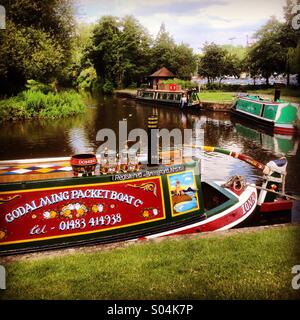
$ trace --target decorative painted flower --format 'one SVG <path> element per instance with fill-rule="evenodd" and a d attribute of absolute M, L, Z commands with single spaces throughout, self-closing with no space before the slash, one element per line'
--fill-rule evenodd
<path fill-rule="evenodd" d="M 80 205 L 80 203 L 78 207 L 78 204 L 75 205 L 75 206 L 77 213 L 76 212 L 76 217 L 81 217 L 88 211 L 85 205 Z"/>
<path fill-rule="evenodd" d="M 61 215 L 66 218 L 70 218 L 74 217 L 72 215 L 72 210 L 70 209 L 70 205 L 66 206 L 65 206 L 62 208 Z M 72 206 L 74 207 L 73 204 Z"/>
<path fill-rule="evenodd" d="M 4 239 L 5 238 L 6 234 L 3 230 L 0 230 L 0 240 Z"/>
<path fill-rule="evenodd" d="M 43 215 L 44 219 L 50 219 L 50 212 L 48 211 L 44 212 Z"/>
<path fill-rule="evenodd" d="M 148 210 L 144 210 L 142 213 L 142 216 L 147 219 L 148 218 L 150 217 L 150 214 Z"/>
<path fill-rule="evenodd" d="M 94 204 L 91 209 L 94 213 L 97 213 L 98 211 L 98 206 L 95 204 Z"/>
<path fill-rule="evenodd" d="M 155 207 L 152 211 L 154 216 L 158 215 L 158 211 Z"/>

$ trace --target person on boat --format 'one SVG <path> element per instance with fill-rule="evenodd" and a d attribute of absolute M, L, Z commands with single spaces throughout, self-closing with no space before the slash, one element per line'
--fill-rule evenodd
<path fill-rule="evenodd" d="M 176 183 L 175 192 L 177 196 L 183 195 L 184 193 L 181 187 L 180 181 L 176 181 Z"/>
<path fill-rule="evenodd" d="M 181 98 L 181 104 L 180 105 L 182 110 L 185 106 L 186 108 L 187 102 L 187 97 L 185 93 L 184 93 Z"/>

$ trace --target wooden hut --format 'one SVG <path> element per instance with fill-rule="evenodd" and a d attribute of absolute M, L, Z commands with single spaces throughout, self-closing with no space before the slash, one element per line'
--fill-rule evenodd
<path fill-rule="evenodd" d="M 150 81 L 151 87 L 154 89 L 158 89 L 158 84 L 164 80 L 173 79 L 175 78 L 175 75 L 170 71 L 167 68 L 163 67 L 152 74 L 148 77 Z"/>

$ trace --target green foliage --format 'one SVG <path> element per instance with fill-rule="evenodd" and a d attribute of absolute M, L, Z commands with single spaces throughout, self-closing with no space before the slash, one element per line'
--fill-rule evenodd
<path fill-rule="evenodd" d="M 77 85 L 79 89 L 89 90 L 92 89 L 92 88 L 94 84 L 97 80 L 97 74 L 95 69 L 93 68 L 95 67 L 90 66 L 89 68 L 83 69 L 77 79 Z"/>
<path fill-rule="evenodd" d="M 51 91 L 55 91 L 54 84 L 50 85 L 51 84 L 45 84 L 32 79 L 28 80 L 25 86 L 30 90 L 34 92 L 35 91 L 40 91 L 45 94 Z"/>
<path fill-rule="evenodd" d="M 114 86 L 112 82 L 113 81 L 107 80 L 104 83 L 103 87 L 102 87 L 104 95 L 105 94 L 112 94 L 113 90 L 114 90 Z"/>
<path fill-rule="evenodd" d="M 299 40 L 296 48 L 289 48 L 288 56 L 289 62 L 289 64 L 291 68 L 291 73 L 300 74 L 300 40 Z"/>
<path fill-rule="evenodd" d="M 69 62 L 71 51 L 71 45 L 74 27 L 71 0 L 53 0 L 49 1 L 29 0 L 19 0 L 11 1 L 7 0 L 1 3 L 5 6 L 7 12 L 6 29 L 0 33 L 0 90 L 5 93 L 10 92 L 15 92 L 24 86 L 27 79 L 33 78 L 45 82 L 51 81 L 55 78 L 62 77 Z"/>
<path fill-rule="evenodd" d="M 173 84 L 173 83 L 181 85 L 182 89 L 190 89 L 197 88 L 197 84 L 191 81 L 188 81 L 180 79 L 174 78 L 176 79 L 172 79 L 164 80 L 161 82 L 164 84 Z"/>
<path fill-rule="evenodd" d="M 116 87 L 121 87 L 138 86 L 143 82 L 144 78 L 161 67 L 166 66 L 179 77 L 189 79 L 196 68 L 196 60 L 191 48 L 184 44 L 176 45 L 163 26 L 154 41 L 151 38 L 148 33 L 134 17 L 127 16 L 122 19 L 111 16 L 103 16 L 95 26 L 92 37 L 92 42 L 86 49 L 85 59 L 92 62 L 96 70 L 99 77 L 103 79 L 104 91 L 110 92 L 111 86 Z"/>
<path fill-rule="evenodd" d="M 268 85 L 270 76 L 276 73 L 281 73 L 285 71 L 286 62 L 287 50 L 281 46 L 280 42 L 279 35 L 282 25 L 275 17 L 272 17 L 266 24 L 259 29 L 255 36 L 258 41 L 250 47 L 247 58 L 247 64 L 250 71 L 251 76 L 254 77 L 261 75 L 266 79 Z"/>
<path fill-rule="evenodd" d="M 111 86 L 118 87 L 128 86 L 134 82 L 139 82 L 148 74 L 147 66 L 150 38 L 147 32 L 139 23 L 136 19 L 130 16 L 126 16 L 121 20 L 116 17 L 110 16 L 104 16 L 99 21 L 94 28 L 92 38 L 92 44 L 87 47 L 86 51 L 85 58 L 93 63 L 98 75 L 103 81 L 104 86 L 103 90 L 106 92 L 111 92 Z"/>
<path fill-rule="evenodd" d="M 151 48 L 151 62 L 150 67 L 152 72 L 154 72 L 162 67 L 166 67 L 172 72 L 179 78 L 190 79 L 192 74 L 194 74 L 196 70 L 196 57 L 193 52 L 193 51 L 188 45 L 184 44 L 177 45 L 173 39 L 170 35 L 166 30 L 163 23 L 160 28 L 159 32 Z"/>
<path fill-rule="evenodd" d="M 203 54 L 199 57 L 198 71 L 199 75 L 206 77 L 208 79 L 208 83 L 212 82 L 217 78 L 221 79 L 225 76 L 234 76 L 238 77 L 241 71 L 241 62 L 235 53 L 231 53 L 222 47 L 214 43 L 205 43 L 203 50 Z"/>
<path fill-rule="evenodd" d="M 25 90 L 16 96 L 8 99 L 0 100 L 0 116 L 1 120 L 8 120 L 25 119 L 33 117 L 46 118 L 59 118 L 66 117 L 85 112 L 85 105 L 80 94 L 73 91 L 64 91 L 56 93 L 52 92 L 45 93 L 38 90 Z"/>
<path fill-rule="evenodd" d="M 233 45 L 228 44 L 224 45 L 221 45 L 222 49 L 226 50 L 229 54 L 233 54 L 234 55 L 241 61 L 246 57 L 247 53 L 247 48 L 240 45 L 235 46 Z"/>

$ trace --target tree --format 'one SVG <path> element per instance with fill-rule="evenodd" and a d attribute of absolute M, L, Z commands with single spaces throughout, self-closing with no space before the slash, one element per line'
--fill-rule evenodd
<path fill-rule="evenodd" d="M 271 17 L 269 21 L 256 32 L 255 37 L 257 40 L 250 48 L 248 54 L 247 60 L 252 76 L 262 75 L 266 80 L 266 84 L 269 84 L 269 78 L 274 74 L 285 72 L 286 68 L 286 62 L 287 50 L 281 46 L 279 36 L 282 25 L 275 17 Z"/>
<path fill-rule="evenodd" d="M 142 81 L 143 78 L 147 75 L 149 71 L 150 51 L 150 46 L 151 40 L 150 36 L 147 31 L 134 17 L 130 16 L 125 16 L 122 21 L 123 28 L 120 39 L 120 48 L 122 60 L 121 62 L 122 66 L 122 72 L 118 80 L 118 86 L 127 86 L 136 84 Z"/>
<path fill-rule="evenodd" d="M 151 71 L 153 72 L 163 67 L 167 67 L 172 72 L 176 74 L 176 70 L 174 65 L 172 63 L 174 57 L 174 53 L 176 45 L 173 39 L 166 30 L 164 22 L 160 27 L 160 29 L 154 41 L 153 45 L 151 49 Z"/>
<path fill-rule="evenodd" d="M 240 61 L 235 54 L 231 54 L 226 50 L 220 46 L 214 43 L 205 43 L 203 49 L 202 48 L 203 53 L 200 57 L 198 65 L 198 71 L 199 75 L 206 77 L 209 84 L 217 78 L 221 81 L 224 76 L 234 76 L 238 77 L 240 73 Z"/>
<path fill-rule="evenodd" d="M 150 38 L 147 32 L 134 17 L 128 16 L 121 20 L 119 18 L 110 16 L 104 16 L 99 21 L 93 30 L 92 43 L 86 50 L 86 57 L 90 59 L 103 83 L 108 82 L 114 86 L 127 86 L 140 81 L 148 72 L 150 44 Z"/>
<path fill-rule="evenodd" d="M 182 43 L 178 46 L 170 35 L 166 30 L 164 23 L 160 25 L 160 29 L 154 41 L 153 45 L 151 49 L 151 73 L 163 67 L 166 67 L 180 78 L 189 79 L 196 70 L 197 63 L 196 62 L 196 57 L 194 54 L 192 49 L 187 45 Z"/>
<path fill-rule="evenodd" d="M 52 0 L 48 1 L 34 0 L 6 0 L 2 2 L 6 9 L 6 29 L 0 31 L 0 90 L 4 93 L 10 93 L 15 92 L 22 88 L 27 80 L 33 78 L 40 81 L 46 82 L 51 81 L 62 76 L 64 70 L 69 63 L 71 52 L 71 45 L 73 33 L 73 20 L 71 0 Z"/>
<path fill-rule="evenodd" d="M 297 52 L 296 48 L 300 46 L 300 29 L 297 30 L 292 26 L 294 17 L 293 9 L 296 4 L 300 5 L 300 0 L 287 0 L 285 5 L 283 9 L 284 9 L 285 22 L 282 25 L 279 35 L 279 40 L 282 46 L 287 49 L 286 65 L 287 81 L 287 85 L 289 85 L 290 79 L 290 72 L 298 73 L 299 84 L 300 86 L 300 68 L 297 68 L 298 65 L 297 60 Z"/>
<path fill-rule="evenodd" d="M 182 44 L 176 46 L 174 51 L 173 54 L 173 60 L 171 63 L 171 67 L 175 72 L 178 78 L 190 80 L 191 79 L 191 75 L 195 74 L 197 66 L 197 62 L 196 57 L 193 52 L 193 49 L 191 48 L 187 45 L 182 43 Z"/>

